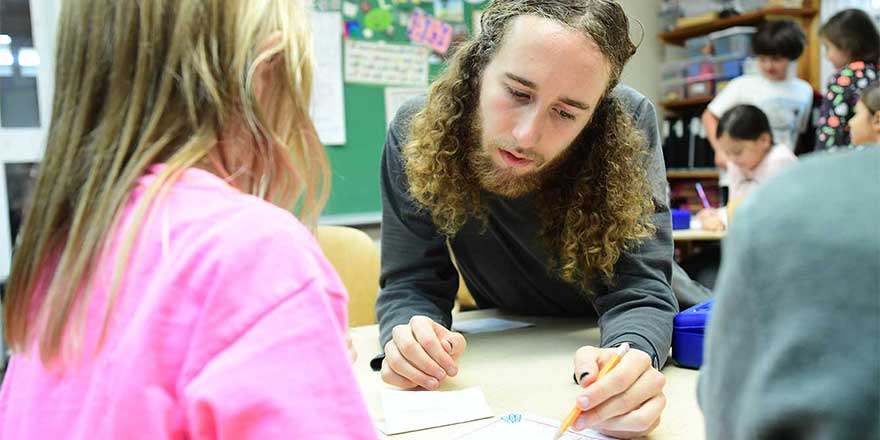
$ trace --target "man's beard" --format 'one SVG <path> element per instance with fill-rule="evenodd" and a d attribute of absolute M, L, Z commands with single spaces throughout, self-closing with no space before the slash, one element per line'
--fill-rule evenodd
<path fill-rule="evenodd" d="M 570 155 L 572 149 L 570 145 L 554 158 L 547 161 L 542 156 L 520 149 L 513 141 L 507 142 L 490 141 L 488 145 L 483 145 L 481 124 L 478 113 L 474 112 L 471 118 L 469 139 L 467 141 L 469 150 L 468 155 L 468 161 L 471 171 L 486 191 L 508 198 L 518 198 L 540 190 L 551 178 Z M 517 174 L 512 167 L 501 167 L 492 160 L 492 155 L 500 148 L 514 152 L 527 158 L 532 161 L 536 168 L 524 174 Z"/>

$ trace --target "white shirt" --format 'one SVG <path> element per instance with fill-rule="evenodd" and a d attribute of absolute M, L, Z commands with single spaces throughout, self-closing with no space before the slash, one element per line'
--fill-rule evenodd
<path fill-rule="evenodd" d="M 742 169 L 729 160 L 727 164 L 727 170 L 730 182 L 730 195 L 729 200 L 737 200 L 764 183 L 770 178 L 789 166 L 793 165 L 797 162 L 797 158 L 787 146 L 776 144 L 767 153 L 755 169 L 748 171 Z"/>
<path fill-rule="evenodd" d="M 793 150 L 796 145 L 798 134 L 805 131 L 813 101 L 813 89 L 807 82 L 795 77 L 791 77 L 781 81 L 770 80 L 760 74 L 742 76 L 734 79 L 718 94 L 708 106 L 710 112 L 719 118 L 729 109 L 739 104 L 749 104 L 759 107 L 767 116 L 773 133 L 774 143 L 785 145 Z"/>

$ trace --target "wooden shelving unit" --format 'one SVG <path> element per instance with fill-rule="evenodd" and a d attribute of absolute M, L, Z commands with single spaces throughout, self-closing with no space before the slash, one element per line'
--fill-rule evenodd
<path fill-rule="evenodd" d="M 804 0 L 802 8 L 770 7 L 745 13 L 741 15 L 720 19 L 715 19 L 710 22 L 681 27 L 657 35 L 664 43 L 682 46 L 687 39 L 736 26 L 756 25 L 773 18 L 788 17 L 799 23 L 807 35 L 807 46 L 804 54 L 799 61 L 798 76 L 810 83 L 814 88 L 819 89 L 819 44 L 817 36 L 819 0 Z M 718 170 L 713 168 L 679 169 L 673 168 L 667 170 L 667 180 L 685 181 L 702 179 L 704 183 L 709 180 L 718 179 L 719 175 Z M 713 100 L 713 96 L 659 102 L 661 106 L 668 112 L 698 112 Z"/>
<path fill-rule="evenodd" d="M 804 17 L 811 18 L 817 14 L 816 10 L 810 7 L 804 8 L 794 8 L 770 7 L 736 16 L 722 19 L 715 20 L 709 23 L 702 24 L 679 28 L 658 34 L 658 37 L 668 44 L 683 45 L 686 39 L 707 34 L 719 30 L 734 26 L 749 25 L 753 25 L 764 21 L 767 17 L 774 16 Z"/>
<path fill-rule="evenodd" d="M 719 177 L 719 173 L 717 169 L 711 168 L 678 169 L 674 168 L 667 169 L 667 178 L 678 179 L 690 178 L 691 179 L 716 179 Z"/>
<path fill-rule="evenodd" d="M 711 102 L 714 96 L 704 96 L 706 97 L 690 98 L 680 100 L 664 101 L 660 103 L 665 109 L 669 111 L 673 111 L 696 107 L 697 106 L 706 105 Z"/>

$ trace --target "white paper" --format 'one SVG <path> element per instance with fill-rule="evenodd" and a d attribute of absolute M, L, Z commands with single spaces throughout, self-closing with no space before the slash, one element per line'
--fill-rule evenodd
<path fill-rule="evenodd" d="M 535 416 L 511 413 L 497 419 L 491 423 L 463 436 L 457 438 L 457 440 L 516 440 L 553 439 L 560 426 L 560 421 Z M 560 440 L 614 440 L 614 439 L 591 430 L 576 432 L 569 430 L 562 436 Z"/>
<path fill-rule="evenodd" d="M 497 318 L 484 318 L 480 319 L 473 319 L 462 321 L 455 321 L 452 329 L 464 333 L 474 334 L 478 333 L 495 332 L 521 328 L 531 327 L 535 325 L 528 322 L 516 321 Z"/>
<path fill-rule="evenodd" d="M 427 89 L 424 87 L 386 87 L 384 94 L 385 105 L 386 125 L 389 126 L 400 107 L 408 100 L 415 97 L 420 96 L 425 94 Z"/>
<path fill-rule="evenodd" d="M 377 425 L 385 434 L 389 435 L 467 422 L 492 417 L 493 414 L 486 401 L 482 391 L 479 387 L 473 387 L 462 390 L 454 391 L 408 391 L 389 389 L 383 389 L 381 394 L 385 423 Z"/>
<path fill-rule="evenodd" d="M 459 22 L 464 20 L 464 10 L 462 0 L 434 0 L 434 14 L 439 20 L 455 21 Z"/>
<path fill-rule="evenodd" d="M 342 3 L 342 12 L 344 16 L 348 18 L 352 18 L 356 16 L 358 11 L 358 5 L 347 1 Z"/>
<path fill-rule="evenodd" d="M 341 16 L 340 12 L 312 12 L 310 18 L 313 31 L 315 70 L 313 76 L 313 86 L 310 113 L 321 143 L 325 145 L 341 145 L 346 143 L 346 134 L 342 69 L 342 56 L 341 51 L 342 45 Z"/>
<path fill-rule="evenodd" d="M 373 42 L 359 41 L 348 39 L 345 43 L 345 82 L 382 85 L 426 86 L 428 81 L 428 49 L 423 47 L 408 45 L 391 44 L 383 42 Z"/>

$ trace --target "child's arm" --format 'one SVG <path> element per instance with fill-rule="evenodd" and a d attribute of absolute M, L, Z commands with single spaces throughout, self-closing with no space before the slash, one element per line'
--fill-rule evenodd
<path fill-rule="evenodd" d="M 715 162 L 716 166 L 723 169 L 727 167 L 727 159 L 722 149 L 718 147 L 716 134 L 719 118 L 708 109 L 706 109 L 703 113 L 701 118 L 710 144 L 714 151 Z"/>

